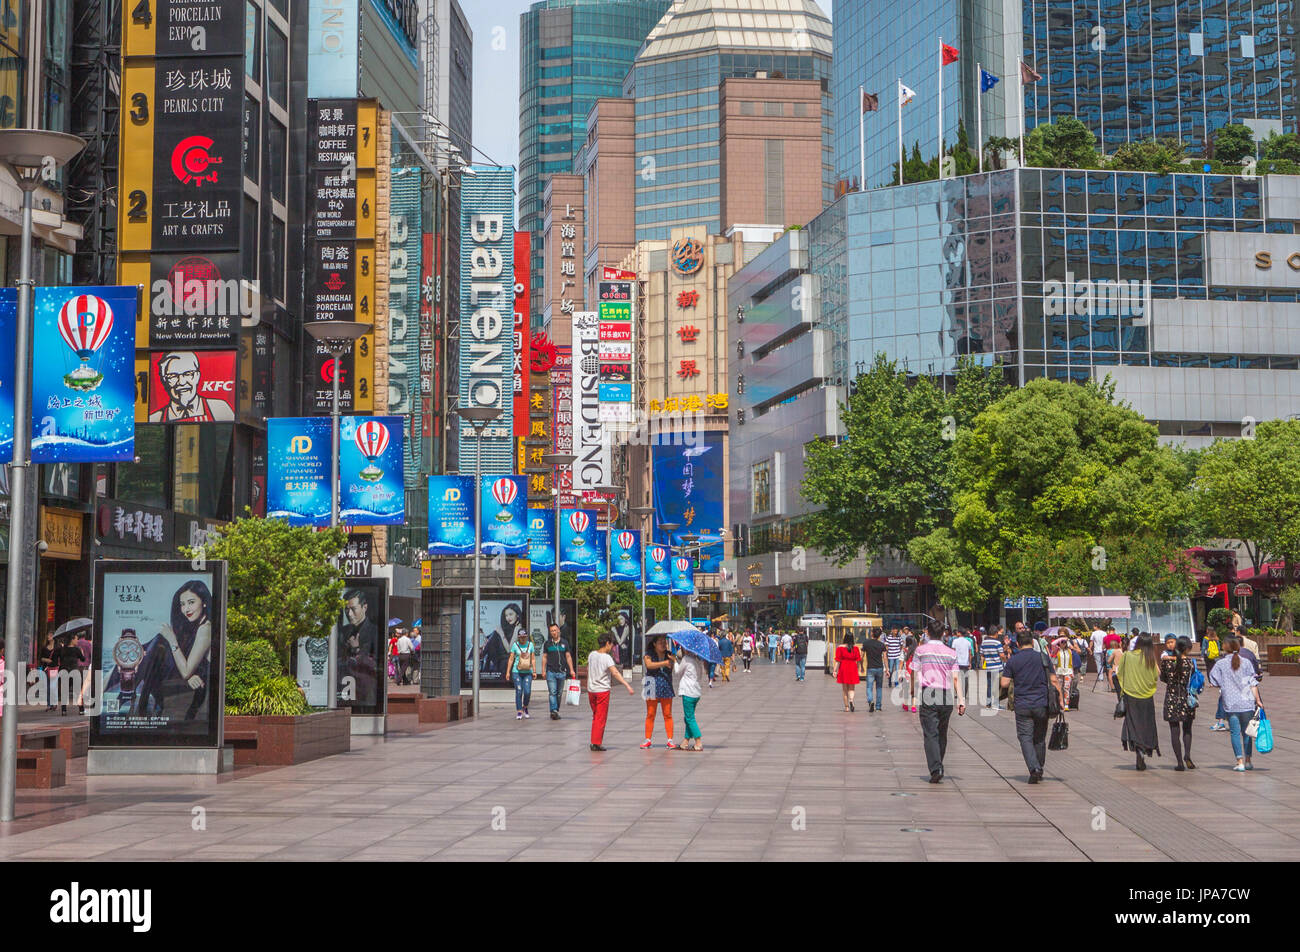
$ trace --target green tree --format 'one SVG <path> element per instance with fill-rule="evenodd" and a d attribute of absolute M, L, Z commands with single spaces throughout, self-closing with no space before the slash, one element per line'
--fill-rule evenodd
<path fill-rule="evenodd" d="M 985 161 L 985 168 L 991 170 L 1000 170 L 1007 167 L 1006 156 L 1013 156 L 1018 162 L 1019 150 L 1019 137 L 990 136 L 987 140 L 984 147 Z"/>
<path fill-rule="evenodd" d="M 1264 159 L 1283 160 L 1300 163 L 1300 137 L 1295 133 L 1287 133 L 1283 134 L 1271 133 L 1264 141 Z"/>
<path fill-rule="evenodd" d="M 1026 163 L 1031 166 L 1051 168 L 1080 169 L 1099 169 L 1103 163 L 1096 149 L 1096 137 L 1084 123 L 1070 116 L 1064 116 L 1053 122 L 1037 126 L 1027 135 L 1025 143 Z"/>
<path fill-rule="evenodd" d="M 1180 140 L 1169 138 L 1152 138 L 1129 142 L 1121 145 L 1107 163 L 1108 168 L 1119 170 L 1156 172 L 1166 174 L 1182 168 L 1185 155 L 1185 147 Z"/>
<path fill-rule="evenodd" d="M 327 637 L 342 608 L 343 576 L 336 559 L 348 541 L 343 529 L 317 531 L 304 527 L 291 527 L 284 520 L 255 518 L 246 515 L 222 529 L 220 535 L 203 550 L 185 549 L 187 557 L 227 562 L 227 590 L 226 637 L 233 641 L 265 640 L 273 646 L 285 673 L 289 670 L 289 654 L 301 637 Z"/>
<path fill-rule="evenodd" d="M 1255 158 L 1256 146 L 1253 132 L 1246 126 L 1240 123 L 1228 123 L 1214 132 L 1209 158 L 1226 163 L 1239 163 L 1248 158 Z"/>

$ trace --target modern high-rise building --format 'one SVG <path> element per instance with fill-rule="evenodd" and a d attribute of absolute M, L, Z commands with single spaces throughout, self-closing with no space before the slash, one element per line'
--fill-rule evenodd
<path fill-rule="evenodd" d="M 960 120 L 973 143 L 976 131 L 977 63 L 1001 80 L 983 96 L 984 137 L 1017 135 L 1020 118 L 1016 61 L 1023 57 L 1042 78 L 1024 87 L 1025 129 L 1069 114 L 1088 124 L 1108 154 L 1125 142 L 1156 136 L 1180 138 L 1197 154 L 1213 131 L 1230 122 L 1245 123 L 1259 136 L 1297 129 L 1296 36 L 1300 31 L 1300 7 L 1292 0 L 1266 5 L 1244 0 L 1209 0 L 1195 5 L 1163 0 L 1136 5 L 1119 0 L 1082 4 L 1064 0 L 926 0 L 909 6 L 905 17 L 894 16 L 894 5 L 880 0 L 839 0 L 835 5 L 834 55 L 835 167 L 840 184 L 852 188 L 860 176 L 859 87 L 879 96 L 879 110 L 865 115 L 866 188 L 889 183 L 898 148 L 897 81 L 906 84 L 917 96 L 903 108 L 903 142 L 909 154 L 915 142 L 927 160 L 937 154 L 939 76 L 943 82 L 945 143 L 955 143 Z M 939 70 L 939 38 L 959 50 L 960 60 Z"/>
<path fill-rule="evenodd" d="M 445 127 L 441 127 L 450 137 L 450 141 L 469 162 L 473 134 L 473 33 L 459 0 L 421 0 L 421 68 L 423 75 L 422 108 Z"/>
<path fill-rule="evenodd" d="M 831 155 L 831 22 L 814 0 L 678 0 L 649 35 L 625 83 L 624 94 L 636 101 L 637 168 L 636 189 L 636 240 L 666 240 L 674 227 L 702 224 L 710 234 L 720 234 L 734 222 L 724 221 L 722 161 L 719 139 L 723 117 L 723 82 L 734 79 L 819 81 L 822 85 L 821 112 L 824 134 L 821 161 L 807 164 L 776 149 L 764 152 L 762 174 L 775 180 L 797 175 L 801 181 L 821 179 L 823 202 L 833 199 L 834 177 Z M 745 116 L 797 119 L 806 112 L 806 104 L 791 95 L 737 100 L 735 120 Z"/>
<path fill-rule="evenodd" d="M 587 137 L 587 114 L 597 98 L 621 95 L 625 76 L 647 35 L 668 9 L 671 0 L 538 0 L 520 18 L 519 228 L 533 233 L 532 301 L 531 312 L 535 322 L 540 320 L 545 287 L 543 269 L 541 228 L 545 182 L 551 174 L 576 172 L 575 160 Z"/>

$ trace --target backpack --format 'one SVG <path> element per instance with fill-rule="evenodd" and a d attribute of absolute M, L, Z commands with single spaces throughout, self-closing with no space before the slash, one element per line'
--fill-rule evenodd
<path fill-rule="evenodd" d="M 793 647 L 796 655 L 806 655 L 808 646 L 808 638 L 805 633 L 801 632 L 795 636 L 793 643 Z"/>
<path fill-rule="evenodd" d="M 1207 659 L 1212 661 L 1218 659 L 1220 654 L 1218 642 L 1216 641 L 1210 640 L 1206 642 L 1206 655 Z"/>
<path fill-rule="evenodd" d="M 1204 675 L 1196 664 L 1192 659 L 1192 672 L 1189 678 L 1189 694 L 1199 694 L 1203 688 L 1206 680 Z"/>

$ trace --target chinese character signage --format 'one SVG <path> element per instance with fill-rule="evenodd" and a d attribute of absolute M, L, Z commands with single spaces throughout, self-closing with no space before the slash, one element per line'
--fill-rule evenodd
<path fill-rule="evenodd" d="M 724 549 L 719 531 L 725 524 L 723 510 L 724 483 L 721 434 L 701 433 L 695 446 L 674 445 L 670 434 L 656 434 L 652 447 L 653 495 L 656 523 L 675 523 L 681 526 L 671 541 L 657 531 L 657 541 L 674 542 L 687 533 L 698 535 L 701 546 L 701 571 L 717 572 Z"/>
<path fill-rule="evenodd" d="M 529 532 L 526 477 L 515 475 L 483 475 L 480 498 L 482 552 L 490 554 L 501 553 L 508 556 L 527 557 L 529 553 Z"/>
<path fill-rule="evenodd" d="M 639 581 L 641 568 L 640 561 L 640 532 L 633 530 L 615 530 L 610 533 L 610 581 Z"/>
<path fill-rule="evenodd" d="M 269 418 L 267 423 L 268 478 L 267 497 L 267 517 L 287 519 L 290 525 L 329 526 L 331 511 L 331 420 L 327 418 Z"/>
<path fill-rule="evenodd" d="M 349 533 L 346 545 L 340 556 L 340 563 L 344 570 L 345 578 L 362 578 L 369 577 L 371 573 L 373 558 L 372 536 L 365 534 Z"/>
<path fill-rule="evenodd" d="M 529 556 L 533 570 L 551 572 L 555 571 L 555 515 L 553 509 L 528 509 L 529 537 Z"/>
<path fill-rule="evenodd" d="M 598 284 L 599 296 L 599 418 L 607 422 L 632 422 L 633 340 L 634 315 L 633 308 L 634 284 L 629 281 L 603 281 Z"/>
<path fill-rule="evenodd" d="M 351 525 L 401 525 L 405 523 L 405 490 L 404 485 L 403 418 L 395 416 L 342 417 L 340 424 L 340 495 L 339 506 L 341 523 Z"/>
<path fill-rule="evenodd" d="M 123 33 L 123 53 L 128 56 L 191 56 L 198 49 L 212 56 L 242 55 L 245 48 L 245 4 L 239 0 L 152 0 L 152 9 L 128 3 Z M 202 42 L 196 47 L 200 35 Z"/>
<path fill-rule="evenodd" d="M 99 713 L 90 720 L 90 747 L 221 747 L 224 698 L 225 562 L 210 562 L 197 572 L 188 560 L 121 562 L 96 561 L 92 671 L 103 678 Z"/>
<path fill-rule="evenodd" d="M 36 288 L 34 290 L 31 460 L 38 463 L 131 461 L 134 456 L 135 396 L 135 325 L 140 291 L 133 287 Z M 3 288 L 0 299 L 16 299 L 16 290 Z M 2 385 L 8 388 L 11 378 L 6 378 Z M 5 303 L 3 313 L 11 310 Z"/>
<path fill-rule="evenodd" d="M 610 438 L 600 416 L 599 376 L 600 372 L 599 345 L 599 317 L 594 312 L 576 312 L 572 318 L 573 362 L 571 391 L 572 411 L 574 417 L 571 454 L 578 456 L 572 467 L 574 491 L 590 490 L 611 484 L 611 455 Z"/>
<path fill-rule="evenodd" d="M 597 527 L 597 515 L 594 510 L 562 509 L 560 516 L 560 567 L 562 571 L 592 572 L 600 555 Z"/>
<path fill-rule="evenodd" d="M 572 347 L 568 345 L 555 345 L 555 363 L 550 372 L 552 399 L 552 441 L 553 452 L 564 455 L 573 455 L 574 437 L 574 397 L 572 367 Z M 573 467 L 563 467 L 558 470 L 558 488 L 561 493 L 560 505 L 574 505 L 578 499 L 573 493 Z"/>
<path fill-rule="evenodd" d="M 428 552 L 432 555 L 473 555 L 475 542 L 474 519 L 474 476 L 450 474 L 429 476 L 428 485 Z"/>
<path fill-rule="evenodd" d="M 645 567 L 645 590 L 647 594 L 658 595 L 670 594 L 671 580 L 668 561 L 671 554 L 666 546 L 659 545 L 648 545 L 645 549 L 644 563 Z"/>
<path fill-rule="evenodd" d="M 513 386 L 513 434 L 517 442 L 529 437 L 530 409 L 530 317 L 531 233 L 524 231 L 514 231 L 514 272 L 512 336 L 513 360 L 512 382 Z"/>

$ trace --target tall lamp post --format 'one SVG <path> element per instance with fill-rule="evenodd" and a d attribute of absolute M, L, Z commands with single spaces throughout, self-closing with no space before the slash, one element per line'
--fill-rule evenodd
<path fill-rule="evenodd" d="M 674 551 L 674 544 L 672 533 L 681 527 L 681 524 L 670 522 L 659 522 L 656 527 L 665 533 L 668 539 L 667 548 L 668 546 L 670 559 Z M 672 621 L 672 613 L 673 597 L 671 581 L 671 567 L 670 570 L 670 587 L 668 595 L 668 620 Z"/>
<path fill-rule="evenodd" d="M 646 593 L 645 564 L 647 539 L 646 532 L 646 519 L 654 513 L 654 508 L 649 506 L 633 507 L 630 511 L 639 517 L 641 525 L 641 555 L 639 568 L 641 580 L 640 592 L 641 596 L 640 628 L 643 663 L 643 677 L 646 671 L 644 666 L 646 630 Z"/>
<path fill-rule="evenodd" d="M 554 542 L 555 554 L 553 580 L 553 623 L 559 628 L 560 608 L 560 597 L 559 593 L 560 575 L 560 506 L 559 477 L 560 471 L 577 460 L 577 455 L 559 453 L 548 453 L 541 456 L 542 461 L 553 468 L 552 490 L 553 494 Z"/>
<path fill-rule="evenodd" d="M 605 499 L 604 503 L 606 507 L 606 582 L 612 584 L 611 571 L 611 561 L 610 556 L 612 547 L 610 542 L 615 520 L 614 512 L 616 508 L 613 500 Z M 617 498 L 622 491 L 622 487 L 610 486 L 597 486 L 593 491 L 598 492 L 605 496 L 613 496 Z M 607 591 L 606 604 L 607 609 L 611 606 L 612 598 L 612 591 Z"/>
<path fill-rule="evenodd" d="M 0 130 L 0 163 L 13 177 L 23 193 L 19 279 L 17 283 L 17 325 L 15 343 L 13 451 L 10 467 L 10 513 L 4 642 L 6 658 L 12 672 L 19 656 L 20 627 L 23 623 L 23 570 L 29 553 L 24 549 L 26 472 L 30 462 L 31 408 L 30 383 L 32 299 L 31 257 L 33 192 L 41 185 L 44 170 L 62 167 L 85 147 L 85 140 L 71 134 L 29 129 Z M 12 690 L 4 692 L 2 727 L 0 739 L 0 822 L 13 821 L 15 812 L 18 702 L 19 686 L 11 675 Z"/>
<path fill-rule="evenodd" d="M 477 631 L 480 617 L 481 579 L 481 522 L 479 510 L 481 506 L 481 463 L 482 451 L 481 442 L 486 425 L 500 415 L 500 408 L 475 406 L 455 410 L 458 416 L 472 427 L 474 433 L 476 452 L 475 456 L 474 509 L 475 546 L 474 553 L 474 612 L 470 627 L 472 647 L 472 695 L 473 715 L 476 720 L 480 713 L 480 644 Z"/>

